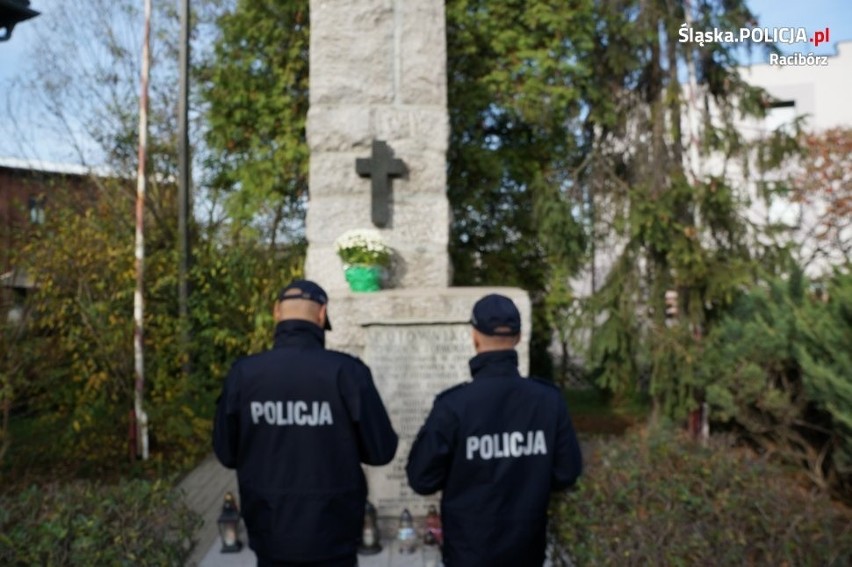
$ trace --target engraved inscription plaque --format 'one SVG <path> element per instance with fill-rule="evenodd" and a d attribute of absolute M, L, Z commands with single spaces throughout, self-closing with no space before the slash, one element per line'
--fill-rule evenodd
<path fill-rule="evenodd" d="M 429 412 L 436 395 L 447 388 L 470 380 L 468 361 L 475 354 L 472 343 L 469 323 L 411 323 L 373 324 L 366 326 L 367 336 L 364 360 L 371 368 L 376 386 L 382 397 L 400 441 L 395 459 L 385 467 L 366 467 L 371 500 L 382 516 L 398 516 L 405 507 L 417 516 L 426 515 L 428 504 L 437 502 L 437 497 L 424 498 L 413 492 L 408 486 L 405 471 L 405 466 L 411 444 Z"/>

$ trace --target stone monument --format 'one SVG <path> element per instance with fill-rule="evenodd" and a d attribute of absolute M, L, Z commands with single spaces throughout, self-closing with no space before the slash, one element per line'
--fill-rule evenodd
<path fill-rule="evenodd" d="M 306 230 L 308 241 L 306 276 L 322 284 L 330 294 L 329 313 L 335 329 L 327 335 L 327 346 L 362 357 L 370 366 L 401 442 L 395 460 L 386 467 L 366 467 L 371 500 L 383 518 L 398 518 L 404 508 L 421 517 L 438 497 L 422 498 L 408 488 L 404 469 L 411 443 L 430 408 L 437 392 L 469 379 L 468 361 L 474 354 L 468 321 L 474 301 L 492 291 L 512 297 L 523 317 L 523 333 L 519 351 L 522 373 L 527 373 L 531 307 L 526 292 L 513 288 L 452 288 L 448 249 L 450 211 L 446 193 L 446 154 L 449 136 L 446 85 L 446 48 L 444 0 L 311 0 L 310 91 L 307 136 L 310 149 L 310 196 Z M 385 289 L 374 293 L 349 292 L 333 243 L 345 230 L 376 227 L 395 254 Z"/>
<path fill-rule="evenodd" d="M 380 226 L 386 243 L 396 251 L 391 284 L 396 287 L 446 287 L 450 281 L 450 265 L 447 251 L 450 209 L 446 196 L 446 154 L 449 134 L 446 95 L 446 56 L 443 2 L 426 0 L 312 0 L 310 4 L 310 106 L 306 131 L 310 150 L 310 203 L 307 219 L 308 251 L 305 270 L 327 288 L 347 288 L 333 242 L 345 229 Z M 386 219 L 374 224 L 372 213 L 378 199 L 387 199 Z M 377 184 L 386 188 L 386 195 L 376 195 Z"/>

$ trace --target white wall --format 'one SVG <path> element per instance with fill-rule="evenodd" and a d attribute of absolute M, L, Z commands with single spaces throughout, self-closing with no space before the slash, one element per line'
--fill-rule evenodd
<path fill-rule="evenodd" d="M 837 56 L 827 56 L 827 65 L 804 66 L 759 64 L 741 68 L 741 77 L 752 85 L 761 87 L 780 100 L 795 100 L 797 113 L 810 115 L 806 125 L 811 129 L 820 130 L 841 126 L 852 126 L 852 40 L 836 44 Z"/>
<path fill-rule="evenodd" d="M 824 65 L 780 65 L 762 64 L 741 68 L 741 77 L 753 85 L 763 88 L 777 100 L 794 102 L 794 107 L 774 108 L 763 121 L 745 121 L 742 125 L 743 132 L 750 136 L 764 136 L 798 116 L 805 116 L 804 127 L 814 133 L 837 127 L 852 128 L 852 40 L 836 44 L 837 55 L 826 57 Z M 829 272 L 833 266 L 845 260 L 841 250 L 813 237 L 812 233 L 818 225 L 818 218 L 825 203 L 815 202 L 807 206 L 777 198 L 769 207 L 757 197 L 757 187 L 752 183 L 748 188 L 753 203 L 748 213 L 750 219 L 785 223 L 794 227 L 792 238 L 801 247 L 797 248 L 799 260 L 809 262 L 805 272 L 812 277 Z M 792 160 L 782 170 L 766 177 L 770 181 L 796 172 L 799 164 Z M 852 239 L 852 224 L 841 233 L 843 241 Z"/>

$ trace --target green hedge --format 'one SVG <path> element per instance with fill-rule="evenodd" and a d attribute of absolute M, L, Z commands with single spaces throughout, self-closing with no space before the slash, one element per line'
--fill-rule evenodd
<path fill-rule="evenodd" d="M 675 433 L 663 430 L 652 433 L 634 433 L 622 438 L 593 444 L 588 452 L 584 476 L 575 491 L 555 498 L 552 506 L 551 537 L 558 558 L 554 565 L 685 565 L 852 565 L 852 513 L 823 495 L 807 489 L 789 471 L 756 458 L 745 451 L 717 446 L 704 447 Z"/>
<path fill-rule="evenodd" d="M 32 487 L 20 492 L 0 495 L 0 565 L 28 565 L 59 566 L 69 565 L 183 566 L 191 551 L 194 533 L 199 523 L 199 517 L 187 508 L 181 496 L 166 482 L 134 480 L 112 485 L 101 485 L 90 482 L 76 482 L 60 485 Z"/>

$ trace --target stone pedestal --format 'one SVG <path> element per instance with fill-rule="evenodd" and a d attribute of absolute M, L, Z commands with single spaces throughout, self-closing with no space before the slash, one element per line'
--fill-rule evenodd
<path fill-rule="evenodd" d="M 422 288 L 389 290 L 373 293 L 330 292 L 329 315 L 335 329 L 327 334 L 327 347 L 360 356 L 370 366 L 376 384 L 400 439 L 397 455 L 390 465 L 382 467 L 366 467 L 371 501 L 383 517 L 396 518 L 407 507 L 416 517 L 425 515 L 429 503 L 438 503 L 438 497 L 425 498 L 415 494 L 408 486 L 405 469 L 410 446 L 432 406 L 435 396 L 443 390 L 470 379 L 468 360 L 475 355 L 469 322 L 472 306 L 481 297 L 489 293 L 500 293 L 513 299 L 522 314 L 522 339 L 518 349 L 521 371 L 525 375 L 528 370 L 528 348 L 530 328 L 530 301 L 525 291 L 514 288 Z"/>

